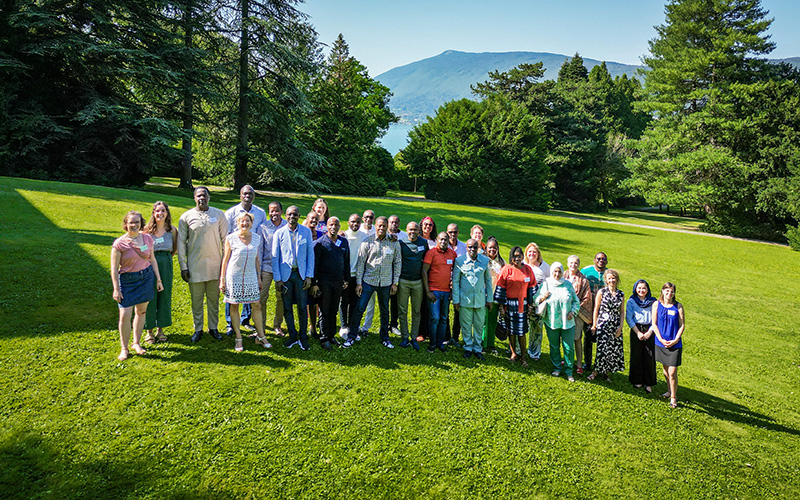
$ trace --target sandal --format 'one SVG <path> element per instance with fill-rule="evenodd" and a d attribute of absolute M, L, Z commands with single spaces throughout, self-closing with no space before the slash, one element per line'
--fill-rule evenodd
<path fill-rule="evenodd" d="M 521 363 L 522 367 L 527 368 L 529 366 L 527 362 L 523 357 L 521 360 Z"/>
<path fill-rule="evenodd" d="M 586 380 L 593 381 L 595 380 L 597 376 L 596 372 L 594 372 L 588 376 Z"/>
<path fill-rule="evenodd" d="M 272 346 L 266 338 L 266 336 L 262 336 L 260 337 L 256 337 L 256 341 L 255 339 L 256 344 L 260 344 L 266 349 L 271 348 Z"/>
<path fill-rule="evenodd" d="M 124 361 L 128 358 L 129 352 L 129 351 L 126 347 L 124 350 L 123 348 L 118 356 L 118 360 L 120 361 Z"/>
<path fill-rule="evenodd" d="M 235 351 L 237 352 L 241 352 L 243 351 L 242 338 L 236 338 L 235 341 Z"/>
<path fill-rule="evenodd" d="M 142 348 L 140 344 L 136 343 L 135 342 L 132 346 L 132 347 L 134 351 L 137 355 L 143 355 L 147 353 L 147 351 L 143 348 Z"/>
<path fill-rule="evenodd" d="M 510 358 L 510 362 L 513 363 L 517 362 L 519 358 L 520 357 L 516 355 L 512 355 Z"/>
<path fill-rule="evenodd" d="M 159 332 L 156 336 L 156 340 L 159 342 L 167 342 L 167 337 L 163 332 Z"/>
<path fill-rule="evenodd" d="M 670 399 L 671 399 L 671 393 L 668 391 L 660 395 L 661 398 Z"/>
<path fill-rule="evenodd" d="M 653 390 L 651 386 L 645 386 L 645 388 L 644 389 L 647 394 L 652 394 Z"/>
<path fill-rule="evenodd" d="M 676 398 L 670 398 L 670 408 L 675 409 L 678 407 L 678 403 Z"/>

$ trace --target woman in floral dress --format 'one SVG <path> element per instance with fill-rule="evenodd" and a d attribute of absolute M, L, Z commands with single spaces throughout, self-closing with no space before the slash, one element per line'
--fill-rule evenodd
<path fill-rule="evenodd" d="M 610 373 L 624 370 L 624 349 L 622 335 L 622 319 L 625 315 L 624 308 L 624 293 L 618 289 L 619 275 L 617 271 L 612 269 L 607 269 L 604 275 L 606 286 L 598 291 L 595 301 L 592 330 L 597 332 L 597 352 L 595 370 L 587 379 L 592 381 L 598 376 L 610 381 Z"/>

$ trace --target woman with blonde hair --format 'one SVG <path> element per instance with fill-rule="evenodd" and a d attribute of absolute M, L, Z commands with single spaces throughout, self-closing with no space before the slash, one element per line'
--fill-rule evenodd
<path fill-rule="evenodd" d="M 536 243 L 532 242 L 525 247 L 525 264 L 530 267 L 536 280 L 539 285 L 543 284 L 546 278 L 550 276 L 550 266 L 543 259 L 539 247 Z M 537 362 L 540 359 L 543 336 L 543 327 L 542 318 L 535 310 L 530 314 L 529 321 L 530 338 L 527 351 L 530 358 Z"/>
<path fill-rule="evenodd" d="M 127 359 L 129 352 L 128 347 L 131 333 L 133 329 L 133 348 L 136 354 L 141 355 L 147 353 L 140 344 L 148 304 L 153 298 L 155 291 L 163 291 L 163 286 L 153 248 L 154 244 L 153 238 L 148 234 L 140 232 L 144 222 L 142 215 L 137 211 L 131 211 L 123 218 L 123 228 L 126 234 L 116 239 L 112 245 L 110 264 L 113 289 L 112 297 L 118 303 L 119 311 L 118 327 L 120 335 L 121 351 L 117 358 L 121 361 Z M 134 320 L 131 326 L 131 316 Z"/>
<path fill-rule="evenodd" d="M 260 300 L 260 292 L 262 285 L 259 263 L 259 249 L 261 245 L 261 237 L 251 231 L 253 222 L 253 215 L 247 212 L 243 212 L 236 218 L 237 230 L 226 237 L 224 253 L 221 269 L 219 289 L 224 293 L 224 301 L 230 305 L 231 325 L 235 334 L 235 351 L 239 352 L 243 351 L 240 323 L 239 304 L 250 304 L 253 318 L 257 331 L 256 343 L 261 345 L 266 349 L 271 347 L 264 334 L 264 325 Z"/>
<path fill-rule="evenodd" d="M 148 305 L 144 327 L 147 332 L 145 339 L 146 343 L 164 342 L 168 340 L 162 329 L 172 325 L 171 310 L 171 297 L 173 282 L 173 258 L 177 252 L 177 227 L 172 226 L 170 207 L 163 201 L 156 201 L 153 205 L 151 216 L 147 224 L 142 231 L 152 236 L 154 240 L 154 251 L 158 269 L 162 280 L 163 290 L 155 292 L 155 299 Z M 156 336 L 153 335 L 153 328 L 157 329 Z"/>
<path fill-rule="evenodd" d="M 605 272 L 604 277 L 606 285 L 596 293 L 592 330 L 596 332 L 597 338 L 597 352 L 594 372 L 587 379 L 594 380 L 598 375 L 609 381 L 611 373 L 624 370 L 624 350 L 622 335 L 622 319 L 625 315 L 624 293 L 618 288 L 619 282 L 619 275 L 617 271 L 609 268 Z"/>
<path fill-rule="evenodd" d="M 655 357 L 657 362 L 662 363 L 663 372 L 668 384 L 668 391 L 661 396 L 669 399 L 671 408 L 677 408 L 677 391 L 678 387 L 677 368 L 681 365 L 682 355 L 682 336 L 685 326 L 684 308 L 681 303 L 676 300 L 675 294 L 676 286 L 672 283 L 667 281 L 662 287 L 659 299 L 652 307 L 652 328 L 656 337 L 655 341 L 656 347 Z"/>

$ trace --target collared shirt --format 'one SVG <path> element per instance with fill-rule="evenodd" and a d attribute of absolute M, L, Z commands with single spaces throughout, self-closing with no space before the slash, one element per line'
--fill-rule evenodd
<path fill-rule="evenodd" d="M 348 280 L 350 276 L 349 264 L 350 256 L 349 246 L 346 238 L 342 236 L 337 236 L 335 241 L 330 238 L 327 233 L 314 241 L 313 248 L 315 256 L 315 277 L 317 282 L 324 281 L 328 281 L 339 282 Z"/>
<path fill-rule="evenodd" d="M 266 212 L 259 207 L 253 204 L 248 212 L 243 206 L 241 202 L 226 211 L 225 216 L 227 220 L 229 235 L 238 229 L 236 221 L 237 217 L 243 213 L 250 213 L 253 217 L 253 221 L 251 231 L 256 234 L 259 234 L 260 227 L 266 222 L 267 218 Z"/>
<path fill-rule="evenodd" d="M 452 270 L 457 257 L 454 251 L 449 248 L 443 251 L 437 247 L 428 251 L 425 255 L 423 262 L 429 264 L 428 277 L 428 283 L 430 291 L 451 292 L 451 286 Z"/>
<path fill-rule="evenodd" d="M 349 228 L 343 232 L 348 242 L 350 253 L 350 267 L 351 277 L 356 277 L 356 267 L 359 249 L 364 240 L 369 236 L 366 233 L 359 230 L 355 231 L 351 231 Z"/>
<path fill-rule="evenodd" d="M 358 232 L 359 231 L 363 233 L 368 236 L 371 236 L 376 234 L 376 226 L 373 224 L 369 230 L 366 230 L 364 225 L 362 224 L 359 228 Z"/>
<path fill-rule="evenodd" d="M 228 224 L 223 211 L 209 206 L 208 211 L 201 211 L 196 208 L 189 209 L 180 216 L 178 227 L 178 259 L 181 270 L 190 270 L 190 283 L 219 280 L 225 239 L 228 234 Z"/>
<path fill-rule="evenodd" d="M 474 261 L 467 254 L 457 257 L 453 271 L 453 285 L 452 304 L 470 308 L 484 308 L 487 304 L 492 302 L 493 288 L 488 256 L 478 254 Z"/>
<path fill-rule="evenodd" d="M 388 236 L 380 240 L 374 235 L 368 237 L 359 248 L 356 269 L 356 285 L 362 285 L 363 281 L 374 287 L 384 287 L 399 283 L 401 268 L 401 252 L 399 242 L 390 240 Z"/>
<path fill-rule="evenodd" d="M 448 248 L 452 249 L 456 254 L 458 258 L 459 257 L 467 253 L 467 248 L 465 243 L 459 240 L 457 240 L 457 244 L 454 246 L 450 244 L 449 239 L 448 241 Z"/>
<path fill-rule="evenodd" d="M 599 289 L 606 285 L 604 283 L 604 278 L 605 270 L 602 274 L 596 269 L 594 265 L 584 267 L 580 272 L 586 277 L 589 282 L 591 289 L 592 295 L 594 297 Z"/>
<path fill-rule="evenodd" d="M 401 230 L 397 233 L 388 233 L 397 237 L 398 241 L 407 241 L 409 240 L 408 235 L 406 232 Z"/>
<path fill-rule="evenodd" d="M 422 238 L 418 238 L 413 242 L 401 240 L 400 244 L 402 257 L 402 266 L 400 278 L 409 281 L 420 281 L 423 259 L 428 249 L 427 239 Z"/>
<path fill-rule="evenodd" d="M 272 244 L 274 235 L 277 230 L 287 225 L 289 223 L 285 220 L 283 218 L 277 227 L 270 219 L 267 219 L 261 227 L 259 233 L 261 237 L 261 247 L 259 251 L 261 259 L 261 263 L 260 267 L 262 272 L 273 272 L 272 263 Z"/>
<path fill-rule="evenodd" d="M 276 231 L 273 236 L 272 255 L 273 281 L 286 281 L 290 278 L 293 268 L 297 266 L 301 279 L 314 278 L 314 268 L 313 237 L 312 232 L 307 226 L 297 225 L 295 230 L 291 230 L 291 227 L 287 224 Z"/>

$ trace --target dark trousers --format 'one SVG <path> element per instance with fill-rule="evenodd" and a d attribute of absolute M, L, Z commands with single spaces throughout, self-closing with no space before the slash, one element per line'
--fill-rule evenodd
<path fill-rule="evenodd" d="M 348 281 L 348 288 L 342 291 L 341 308 L 342 313 L 341 322 L 342 327 L 348 326 L 358 306 L 359 298 L 355 293 L 356 285 L 356 279 L 354 275 Z"/>
<path fill-rule="evenodd" d="M 655 354 L 655 334 L 651 335 L 647 340 L 641 342 L 633 328 L 630 332 L 630 363 L 629 380 L 631 384 L 636 385 L 655 386 L 657 381 Z M 649 325 L 644 327 L 645 332 Z"/>
<path fill-rule="evenodd" d="M 593 349 L 592 345 L 596 340 L 596 332 L 592 332 L 591 325 L 587 324 L 584 329 L 583 350 L 583 362 L 587 369 L 591 369 L 592 365 L 592 355 Z"/>
<path fill-rule="evenodd" d="M 349 328 L 350 332 L 348 338 L 354 340 L 357 336 L 361 320 L 373 293 L 377 293 L 377 301 L 380 312 L 380 328 L 379 333 L 381 341 L 389 341 L 388 331 L 389 319 L 389 300 L 391 292 L 391 286 L 378 287 L 362 282 L 362 293 L 355 313 L 350 320 Z"/>
<path fill-rule="evenodd" d="M 430 324 L 430 301 L 423 289 L 423 297 L 421 309 L 420 319 L 420 323 L 418 335 L 425 339 L 429 338 Z"/>
<path fill-rule="evenodd" d="M 398 299 L 397 294 L 393 295 L 390 295 L 390 322 L 389 324 L 390 328 L 398 328 L 399 325 L 398 318 L 399 311 L 398 306 Z"/>
<path fill-rule="evenodd" d="M 297 341 L 299 333 L 299 339 L 302 343 L 307 345 L 308 339 L 307 334 L 308 326 L 307 303 L 307 291 L 303 289 L 303 282 L 297 270 L 293 270 L 289 279 L 283 283 L 286 287 L 286 293 L 282 294 L 282 298 L 284 307 L 284 317 L 289 333 L 290 340 Z M 297 305 L 297 322 L 299 325 L 299 332 L 295 324 L 294 311 L 293 305 Z"/>
<path fill-rule="evenodd" d="M 318 285 L 321 293 L 318 299 L 320 310 L 320 342 L 329 342 L 333 340 L 336 333 L 336 321 L 340 300 L 342 296 L 342 291 L 343 281 L 320 281 Z"/>

